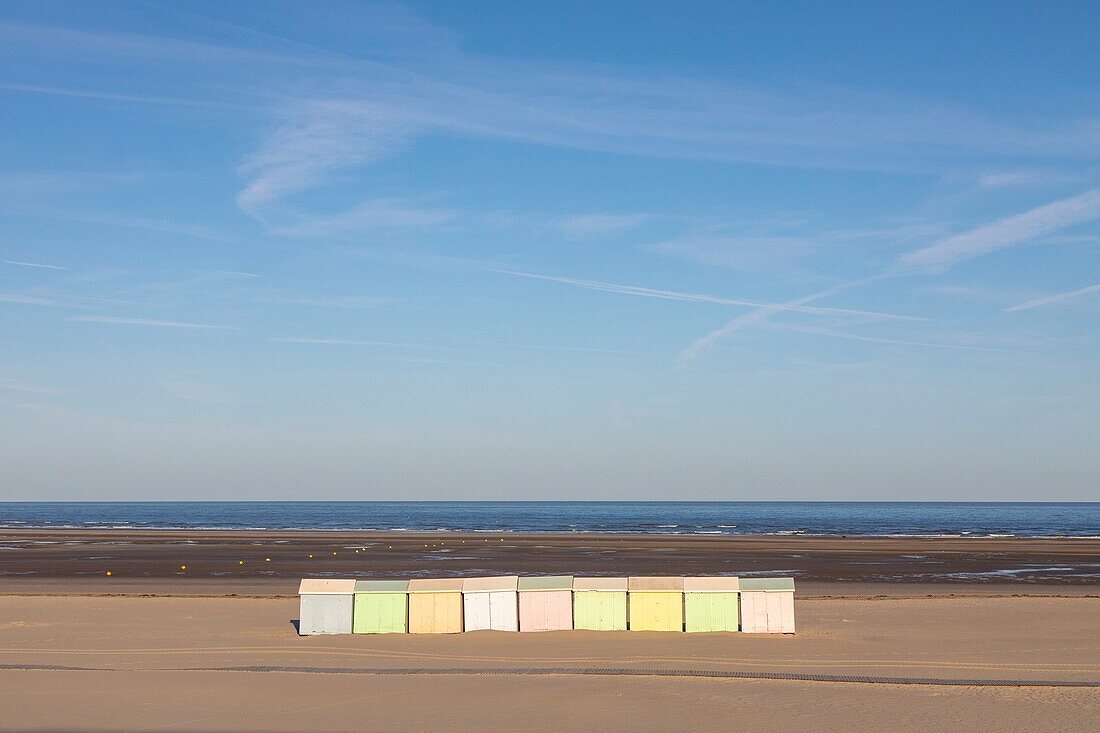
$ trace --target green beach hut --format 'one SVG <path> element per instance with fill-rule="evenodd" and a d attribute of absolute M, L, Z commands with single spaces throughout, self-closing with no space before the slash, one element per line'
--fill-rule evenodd
<path fill-rule="evenodd" d="M 574 628 L 580 630 L 611 631 L 625 631 L 627 627 L 627 578 L 586 578 L 578 577 L 573 579 Z"/>
<path fill-rule="evenodd" d="M 739 595 L 740 585 L 738 577 L 686 577 L 684 581 L 685 603 L 685 631 L 690 632 L 735 632 L 739 630 Z"/>
<path fill-rule="evenodd" d="M 354 589 L 353 634 L 363 634 L 407 633 L 408 587 L 408 580 L 357 580 Z"/>

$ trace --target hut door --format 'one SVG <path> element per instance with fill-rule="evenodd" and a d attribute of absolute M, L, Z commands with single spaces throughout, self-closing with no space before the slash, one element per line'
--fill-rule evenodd
<path fill-rule="evenodd" d="M 464 597 L 465 630 L 469 631 L 490 629 L 492 616 L 491 609 L 491 593 L 466 593 Z"/>
<path fill-rule="evenodd" d="M 495 592 L 489 594 L 489 628 L 496 630 L 509 631 L 514 631 L 518 629 L 517 603 L 516 594 L 512 592 Z"/>
<path fill-rule="evenodd" d="M 767 632 L 778 633 L 783 631 L 783 625 L 782 594 L 778 593 L 766 593 L 765 596 L 767 612 Z"/>

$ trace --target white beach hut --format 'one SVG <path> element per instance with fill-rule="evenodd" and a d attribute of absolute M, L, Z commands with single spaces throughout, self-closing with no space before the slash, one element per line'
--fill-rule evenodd
<path fill-rule="evenodd" d="M 794 591 L 795 592 L 794 578 L 761 578 L 749 579 L 741 578 L 740 583 L 740 597 L 741 631 L 748 633 L 795 633 Z"/>
<path fill-rule="evenodd" d="M 352 628 L 355 579 L 303 579 L 299 586 L 300 606 L 298 631 L 300 635 L 337 634 L 352 634 Z"/>
<path fill-rule="evenodd" d="M 499 576 L 495 577 L 465 578 L 462 585 L 464 626 L 465 631 L 485 630 L 518 631 L 518 576 Z"/>

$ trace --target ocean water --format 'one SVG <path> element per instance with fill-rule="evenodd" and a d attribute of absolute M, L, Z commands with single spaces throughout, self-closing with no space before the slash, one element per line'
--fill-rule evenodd
<path fill-rule="evenodd" d="M 740 535 L 875 536 L 941 536 L 1100 537 L 1100 502 L 1074 503 L 782 502 L 0 502 L 0 528 L 128 528 L 354 530 L 550 533 L 581 532 Z"/>

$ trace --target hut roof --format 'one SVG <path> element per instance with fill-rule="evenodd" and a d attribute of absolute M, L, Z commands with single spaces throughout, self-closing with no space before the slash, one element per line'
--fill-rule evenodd
<path fill-rule="evenodd" d="M 628 578 L 628 589 L 632 592 L 682 592 L 684 589 L 684 578 L 677 576 L 671 576 L 669 577 L 632 577 Z"/>
<path fill-rule="evenodd" d="M 427 593 L 456 592 L 461 592 L 462 589 L 463 579 L 459 578 L 449 578 L 445 579 L 413 579 L 408 582 L 408 592 L 411 593 L 423 592 Z"/>
<path fill-rule="evenodd" d="M 404 593 L 408 590 L 409 580 L 357 580 L 354 587 L 355 593 Z"/>
<path fill-rule="evenodd" d="M 467 578 L 463 579 L 462 588 L 463 592 L 482 592 L 505 591 L 517 591 L 519 576 L 495 576 L 489 577 Z"/>
<path fill-rule="evenodd" d="M 352 579 L 307 579 L 302 580 L 299 587 L 299 595 L 306 594 L 319 594 L 334 595 L 349 594 L 353 593 L 356 581 Z"/>
<path fill-rule="evenodd" d="M 793 592 L 795 588 L 794 578 L 747 578 L 740 581 L 740 590 L 745 591 L 770 591 L 775 592 L 782 591 Z"/>
<path fill-rule="evenodd" d="M 521 591 L 548 591 L 571 590 L 573 586 L 573 576 L 536 576 L 534 577 L 520 577 L 518 583 L 518 589 Z"/>
<path fill-rule="evenodd" d="M 737 592 L 740 588 L 739 577 L 720 576 L 718 577 L 688 577 L 684 578 L 684 592 Z"/>
<path fill-rule="evenodd" d="M 614 591 L 625 592 L 628 588 L 628 582 L 626 577 L 613 577 L 609 578 L 605 577 L 596 578 L 588 577 L 575 577 L 573 581 L 573 589 L 580 591 Z"/>

